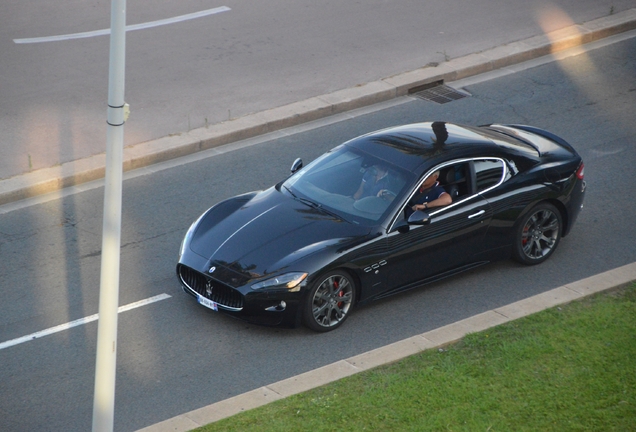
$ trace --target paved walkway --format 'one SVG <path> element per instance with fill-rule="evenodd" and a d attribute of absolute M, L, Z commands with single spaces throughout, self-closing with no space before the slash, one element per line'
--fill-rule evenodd
<path fill-rule="evenodd" d="M 487 72 L 511 67 L 522 62 L 558 52 L 624 32 L 636 29 L 636 8 L 549 33 L 447 61 L 436 66 L 429 66 L 355 87 L 312 98 L 207 127 L 124 148 L 124 170 L 127 171 L 282 129 L 406 95 L 415 88 L 439 81 L 450 82 Z M 105 170 L 105 153 L 5 179 L 0 181 L 0 205 L 59 190 L 63 188 L 103 178 Z"/>

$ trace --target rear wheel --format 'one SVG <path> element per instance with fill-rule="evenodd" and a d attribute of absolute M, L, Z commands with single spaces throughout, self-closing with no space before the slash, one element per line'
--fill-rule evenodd
<path fill-rule="evenodd" d="M 548 203 L 542 203 L 533 208 L 522 220 L 517 229 L 513 254 L 515 259 L 520 262 L 527 265 L 533 265 L 538 264 L 546 260 L 556 249 L 560 240 L 562 228 L 562 220 L 560 212 L 552 205 Z"/>
<path fill-rule="evenodd" d="M 355 283 L 352 278 L 348 273 L 341 271 L 333 271 L 319 278 L 308 294 L 306 299 L 303 318 L 305 325 L 315 331 L 324 332 L 333 330 L 341 325 L 348 316 L 353 306 L 355 298 Z"/>

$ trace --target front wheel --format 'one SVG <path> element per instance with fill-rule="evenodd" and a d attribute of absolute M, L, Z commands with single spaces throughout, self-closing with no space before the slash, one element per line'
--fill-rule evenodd
<path fill-rule="evenodd" d="M 533 208 L 522 220 L 517 229 L 515 237 L 515 241 L 513 253 L 515 260 L 527 265 L 533 265 L 538 264 L 546 260 L 556 249 L 560 240 L 562 228 L 562 221 L 560 212 L 552 205 L 548 203 L 542 203 Z"/>
<path fill-rule="evenodd" d="M 333 271 L 319 278 L 308 294 L 305 303 L 303 318 L 305 325 L 314 331 L 325 332 L 333 330 L 340 326 L 348 316 L 353 306 L 355 299 L 355 283 L 350 275 L 342 271 Z"/>

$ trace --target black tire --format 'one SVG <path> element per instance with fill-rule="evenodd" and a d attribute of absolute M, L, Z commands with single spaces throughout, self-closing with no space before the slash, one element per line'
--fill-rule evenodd
<path fill-rule="evenodd" d="M 355 302 L 355 296 L 356 288 L 354 280 L 348 273 L 341 271 L 333 271 L 318 278 L 306 296 L 303 315 L 303 320 L 306 326 L 315 331 L 321 332 L 325 332 L 333 330 L 339 327 L 346 319 L 349 315 Z"/>
<path fill-rule="evenodd" d="M 548 203 L 541 203 L 528 212 L 521 221 L 516 230 L 513 251 L 513 256 L 516 261 L 526 265 L 535 265 L 541 263 L 550 257 L 556 249 L 560 241 L 562 230 L 562 218 L 560 213 L 557 208 Z"/>

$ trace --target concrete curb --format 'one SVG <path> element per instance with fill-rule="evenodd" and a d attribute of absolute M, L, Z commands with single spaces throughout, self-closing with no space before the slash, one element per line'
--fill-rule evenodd
<path fill-rule="evenodd" d="M 502 307 L 494 309 L 404 340 L 352 357 L 322 367 L 251 391 L 175 417 L 142 429 L 137 432 L 185 432 L 234 415 L 244 411 L 266 405 L 274 401 L 318 387 L 340 379 L 375 367 L 393 362 L 428 349 L 440 347 L 456 341 L 471 333 L 482 331 L 546 309 L 578 300 L 596 293 L 619 287 L 636 281 L 636 263 L 632 263 L 528 298 Z"/>
<path fill-rule="evenodd" d="M 165 137 L 124 148 L 124 172 L 271 132 L 407 95 L 411 89 L 439 81 L 453 81 L 499 69 L 578 46 L 627 31 L 636 29 L 636 7 L 626 11 L 520 41 L 511 43 L 445 62 L 436 66 L 432 65 L 362 85 L 286 105 L 207 127 Z M 103 178 L 105 173 L 105 153 L 16 176 L 0 181 L 0 205 L 56 191 L 68 187 Z"/>

